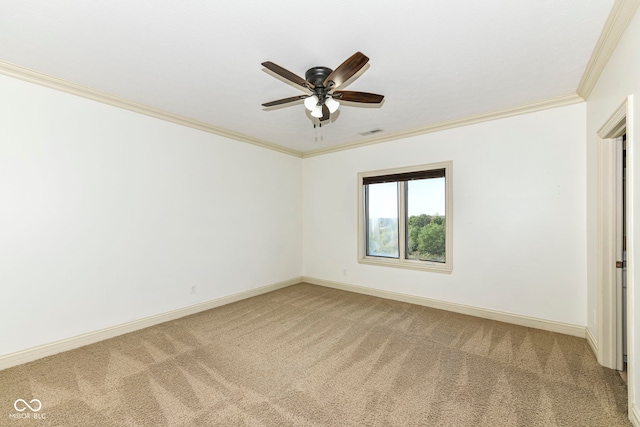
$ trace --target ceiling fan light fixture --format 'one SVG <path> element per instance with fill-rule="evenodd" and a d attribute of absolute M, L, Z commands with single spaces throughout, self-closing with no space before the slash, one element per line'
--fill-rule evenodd
<path fill-rule="evenodd" d="M 340 103 L 333 98 L 329 97 L 327 97 L 326 101 L 325 99 L 325 104 L 328 108 L 330 113 L 332 114 L 336 111 L 337 111 L 340 105 Z"/>
<path fill-rule="evenodd" d="M 323 106 L 317 105 L 311 112 L 311 116 L 318 118 L 320 118 L 323 116 L 322 107 Z"/>
<path fill-rule="evenodd" d="M 308 97 L 304 100 L 305 109 L 306 107 L 308 110 L 313 112 L 316 108 L 319 100 L 317 96 L 313 95 Z"/>

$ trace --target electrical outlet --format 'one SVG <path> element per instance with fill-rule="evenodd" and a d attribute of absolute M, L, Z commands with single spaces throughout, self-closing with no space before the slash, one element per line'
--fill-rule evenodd
<path fill-rule="evenodd" d="M 196 294 L 197 292 L 197 286 L 194 284 L 192 284 L 190 288 L 190 294 Z"/>
<path fill-rule="evenodd" d="M 343 275 L 346 276 L 347 276 L 347 269 L 343 269 Z"/>

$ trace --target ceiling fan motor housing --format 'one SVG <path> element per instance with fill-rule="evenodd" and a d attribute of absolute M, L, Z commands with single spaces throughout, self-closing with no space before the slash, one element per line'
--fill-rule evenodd
<path fill-rule="evenodd" d="M 313 93 L 318 97 L 320 105 L 327 96 L 328 90 L 330 89 L 324 86 L 324 82 L 326 79 L 333 71 L 332 69 L 325 67 L 318 66 L 309 69 L 305 74 L 305 79 L 314 85 Z"/>
<path fill-rule="evenodd" d="M 316 87 L 322 87 L 325 79 L 334 71 L 329 68 L 325 67 L 313 67 L 308 70 L 305 74 L 305 79 Z"/>

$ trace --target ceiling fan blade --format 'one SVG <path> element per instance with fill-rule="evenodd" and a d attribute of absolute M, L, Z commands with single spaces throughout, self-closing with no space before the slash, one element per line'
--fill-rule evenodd
<path fill-rule="evenodd" d="M 323 114 L 321 118 L 320 119 L 321 122 L 324 121 L 328 120 L 330 117 L 330 112 L 328 107 L 324 104 L 322 106 L 322 112 Z"/>
<path fill-rule="evenodd" d="M 300 96 L 296 96 L 273 101 L 262 104 L 263 107 L 270 107 L 288 103 L 307 98 L 309 96 L 305 95 L 298 95 Z"/>
<path fill-rule="evenodd" d="M 369 60 L 368 57 L 360 52 L 357 52 L 340 65 L 325 79 L 324 84 L 325 87 L 329 87 L 330 82 L 334 83 L 330 86 L 334 88 L 341 86 L 346 81 L 355 75 L 360 69 L 366 65 Z"/>
<path fill-rule="evenodd" d="M 335 98 L 341 101 L 346 101 L 360 103 L 371 103 L 373 104 L 382 102 L 385 96 L 376 94 L 364 92 L 352 91 L 337 91 L 332 93 Z"/>
<path fill-rule="evenodd" d="M 261 64 L 261 65 L 278 75 L 296 84 L 305 88 L 313 89 L 314 85 L 297 75 L 272 62 L 268 61 Z"/>

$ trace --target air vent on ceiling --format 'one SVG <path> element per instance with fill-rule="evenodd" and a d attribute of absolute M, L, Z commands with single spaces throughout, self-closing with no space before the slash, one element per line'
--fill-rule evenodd
<path fill-rule="evenodd" d="M 359 135 L 364 136 L 366 136 L 377 133 L 382 132 L 382 129 L 377 128 L 372 130 L 359 133 Z"/>

